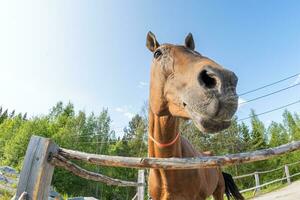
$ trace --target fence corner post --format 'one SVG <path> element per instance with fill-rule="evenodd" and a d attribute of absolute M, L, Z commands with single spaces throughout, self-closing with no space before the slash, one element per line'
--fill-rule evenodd
<path fill-rule="evenodd" d="M 137 200 L 144 200 L 144 193 L 145 187 L 144 185 L 142 186 L 138 186 L 137 191 Z M 145 175 L 144 170 L 138 170 L 138 183 L 146 184 L 145 183 Z"/>
<path fill-rule="evenodd" d="M 260 193 L 261 188 L 260 187 L 259 173 L 258 172 L 254 172 L 255 182 L 256 186 L 255 195 Z"/>
<path fill-rule="evenodd" d="M 57 153 L 58 147 L 51 139 L 36 136 L 32 136 L 28 145 L 22 168 L 15 198 L 17 200 L 25 191 L 27 194 L 27 200 L 47 200 L 48 198 L 50 186 L 54 169 L 54 166 L 49 163 L 49 158 L 50 154 Z"/>
<path fill-rule="evenodd" d="M 291 181 L 289 171 L 288 165 L 286 165 L 284 166 L 285 172 L 285 173 L 288 185 L 289 184 L 291 184 Z"/>

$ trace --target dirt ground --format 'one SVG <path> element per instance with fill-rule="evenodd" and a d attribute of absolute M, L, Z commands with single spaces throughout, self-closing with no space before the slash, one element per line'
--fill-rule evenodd
<path fill-rule="evenodd" d="M 254 200 L 300 200 L 300 181 L 295 181 L 297 182 L 294 182 L 290 185 L 286 187 L 280 189 L 269 193 L 267 194 L 262 195 L 253 199 Z"/>

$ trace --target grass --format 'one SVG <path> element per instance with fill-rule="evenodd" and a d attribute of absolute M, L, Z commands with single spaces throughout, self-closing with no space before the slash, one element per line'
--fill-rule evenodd
<path fill-rule="evenodd" d="M 8 192 L 8 191 L 0 189 L 0 200 L 12 200 L 10 199 L 14 196 Z"/>
<path fill-rule="evenodd" d="M 69 198 L 68 194 L 63 194 L 62 197 L 64 200 L 67 200 Z"/>
<path fill-rule="evenodd" d="M 280 183 L 275 183 L 273 184 L 272 184 L 262 188 L 259 195 L 265 194 L 282 188 L 288 185 L 285 182 L 284 184 Z M 252 191 L 246 192 L 242 194 L 245 198 L 246 200 L 250 200 L 250 199 L 254 198 L 254 190 Z M 209 197 L 208 200 L 213 200 L 213 197 Z M 227 199 L 225 195 L 224 194 L 224 199 Z M 257 194 L 256 198 L 258 196 Z"/>
<path fill-rule="evenodd" d="M 272 192 L 273 191 L 280 189 L 288 185 L 285 183 L 283 184 L 279 183 L 275 183 L 273 184 L 272 184 L 262 188 L 259 194 L 260 195 Z M 243 195 L 247 200 L 250 199 L 254 198 L 254 191 L 255 190 L 243 193 Z M 257 195 L 258 197 L 258 194 Z"/>

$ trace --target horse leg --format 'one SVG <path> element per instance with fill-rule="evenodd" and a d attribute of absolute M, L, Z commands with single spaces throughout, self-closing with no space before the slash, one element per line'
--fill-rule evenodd
<path fill-rule="evenodd" d="M 218 186 L 214 192 L 213 194 L 214 200 L 224 200 L 225 186 L 219 185 Z"/>
<path fill-rule="evenodd" d="M 225 187 L 225 183 L 222 173 L 220 173 L 220 175 L 217 187 L 215 191 L 213 193 L 214 200 L 224 200 Z"/>

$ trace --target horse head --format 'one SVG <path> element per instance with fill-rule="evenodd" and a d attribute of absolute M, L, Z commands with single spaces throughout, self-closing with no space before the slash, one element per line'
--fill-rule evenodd
<path fill-rule="evenodd" d="M 195 45 L 193 37 L 191 33 L 186 36 L 184 45 L 160 44 L 153 33 L 149 32 L 147 36 L 146 46 L 153 54 L 153 58 L 151 67 L 150 90 L 150 108 L 153 113 L 158 116 L 170 115 L 183 118 L 192 119 L 196 126 L 203 132 L 217 132 L 229 127 L 231 123 L 231 119 L 237 109 L 238 101 L 238 97 L 236 93 L 237 77 L 233 72 L 226 69 L 211 59 L 202 55 L 195 50 Z"/>

